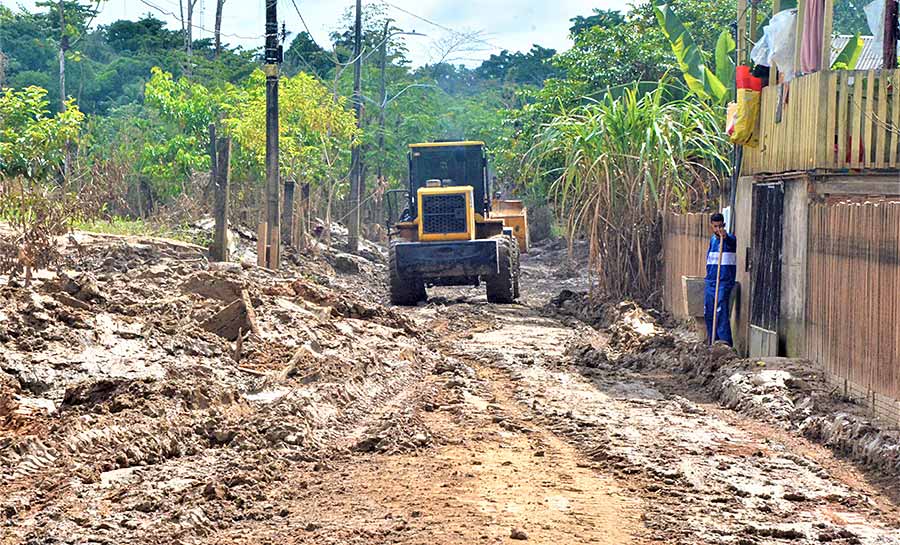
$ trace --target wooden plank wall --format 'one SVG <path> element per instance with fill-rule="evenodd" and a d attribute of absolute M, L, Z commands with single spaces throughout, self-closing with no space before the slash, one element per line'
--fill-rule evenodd
<path fill-rule="evenodd" d="M 807 351 L 809 359 L 819 363 L 848 396 L 862 398 L 877 415 L 896 421 L 900 419 L 900 294 L 900 201 L 820 202 L 811 205 L 809 215 L 807 321 Z"/>
<path fill-rule="evenodd" d="M 686 318 L 682 287 L 682 276 L 705 276 L 706 255 L 711 235 L 709 225 L 709 213 L 678 214 L 670 213 L 665 217 L 664 230 L 664 265 L 663 269 L 664 279 L 664 304 L 667 311 L 680 318 Z"/>
<path fill-rule="evenodd" d="M 775 173 L 816 169 L 893 169 L 900 167 L 900 111 L 900 70 L 870 70 L 866 71 L 825 71 L 798 77 L 789 83 L 764 88 L 762 94 L 759 126 L 760 142 L 758 148 L 745 148 L 744 161 L 745 174 Z"/>

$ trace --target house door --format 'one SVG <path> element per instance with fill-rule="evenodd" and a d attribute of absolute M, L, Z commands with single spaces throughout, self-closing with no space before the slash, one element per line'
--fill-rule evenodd
<path fill-rule="evenodd" d="M 778 356 L 778 326 L 780 310 L 784 187 L 782 183 L 753 185 L 753 235 L 751 243 L 750 275 L 751 280 L 750 345 L 750 356 Z"/>

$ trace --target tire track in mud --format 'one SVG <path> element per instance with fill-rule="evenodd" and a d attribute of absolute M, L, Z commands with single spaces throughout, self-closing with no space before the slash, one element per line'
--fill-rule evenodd
<path fill-rule="evenodd" d="M 584 326 L 569 327 L 528 306 L 490 307 L 468 298 L 440 310 L 441 320 L 451 322 L 456 317 L 474 317 L 493 326 L 489 330 L 446 341 L 446 352 L 479 363 L 495 383 L 510 382 L 509 391 L 533 419 L 577 447 L 598 471 L 625 483 L 631 493 L 644 501 L 645 538 L 669 543 L 702 544 L 830 543 L 883 545 L 900 543 L 900 520 L 878 508 L 890 500 L 871 497 L 872 489 L 856 489 L 856 483 L 830 471 L 846 463 L 833 458 L 822 465 L 795 447 L 803 438 L 787 443 L 765 433 L 765 424 L 741 425 L 741 418 L 723 418 L 724 409 L 691 401 L 655 384 L 660 380 L 679 381 L 677 377 L 635 373 L 622 369 L 584 369 L 574 367 L 565 354 L 566 345 L 577 336 L 602 345 L 604 336 Z M 532 294 L 532 303 L 545 294 Z"/>

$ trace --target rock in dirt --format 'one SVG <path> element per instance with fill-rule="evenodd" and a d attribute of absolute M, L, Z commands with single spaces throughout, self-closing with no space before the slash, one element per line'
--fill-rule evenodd
<path fill-rule="evenodd" d="M 226 303 L 230 303 L 241 297 L 241 293 L 244 288 L 243 283 L 235 279 L 229 278 L 219 275 L 212 274 L 208 272 L 198 272 L 188 278 L 181 286 L 182 293 L 193 293 L 207 298 L 219 300 Z"/>
<path fill-rule="evenodd" d="M 360 271 L 360 267 L 356 258 L 349 254 L 340 253 L 336 255 L 333 267 L 334 267 L 335 271 L 344 274 L 358 274 Z"/>
<path fill-rule="evenodd" d="M 512 528 L 510 535 L 511 539 L 518 540 L 528 540 L 528 535 L 523 529 L 519 528 Z"/>
<path fill-rule="evenodd" d="M 95 279 L 90 274 L 82 274 L 75 277 L 69 276 L 63 273 L 59 279 L 59 286 L 62 291 L 76 299 L 86 303 L 106 300 L 106 296 L 100 290 Z"/>

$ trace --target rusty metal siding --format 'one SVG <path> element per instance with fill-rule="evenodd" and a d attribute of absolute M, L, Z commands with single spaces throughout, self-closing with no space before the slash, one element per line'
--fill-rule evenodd
<path fill-rule="evenodd" d="M 838 384 L 843 383 L 844 394 L 864 399 L 879 416 L 896 417 L 900 403 L 900 202 L 884 200 L 861 202 L 820 202 L 811 205 L 809 217 L 807 324 L 807 353 L 809 358 L 821 365 Z"/>
<path fill-rule="evenodd" d="M 678 318 L 687 318 L 682 288 L 682 276 L 704 276 L 706 272 L 705 265 L 710 236 L 709 220 L 710 214 L 706 213 L 676 214 L 670 212 L 666 217 L 664 227 L 664 281 L 663 292 L 665 309 Z"/>

